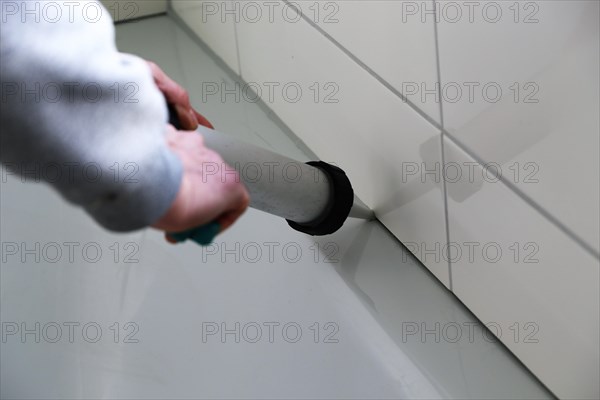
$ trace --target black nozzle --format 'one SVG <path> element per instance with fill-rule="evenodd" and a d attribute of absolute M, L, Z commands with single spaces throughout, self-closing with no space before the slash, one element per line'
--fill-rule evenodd
<path fill-rule="evenodd" d="M 348 217 L 352 208 L 354 201 L 354 192 L 351 184 L 347 176 L 343 170 L 337 167 L 322 161 L 307 162 L 307 164 L 317 168 L 324 172 L 329 182 L 331 190 L 331 195 L 325 210 L 319 218 L 311 222 L 302 224 L 287 220 L 288 224 L 294 229 L 300 232 L 314 236 L 322 236 L 331 234 L 340 229 Z"/>

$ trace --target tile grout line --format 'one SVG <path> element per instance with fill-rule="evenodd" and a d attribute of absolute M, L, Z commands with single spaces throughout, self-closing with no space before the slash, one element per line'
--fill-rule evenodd
<path fill-rule="evenodd" d="M 443 137 L 447 138 L 481 165 L 485 165 L 486 163 L 455 138 L 439 123 L 419 108 L 379 75 L 315 23 L 306 16 L 289 0 L 282 0 L 291 8 L 301 16 L 301 18 L 316 30 L 370 75 L 404 102 L 418 114 L 437 129 L 441 131 Z M 600 253 L 587 243 L 573 231 L 561 222 L 554 216 L 517 187 L 509 182 L 503 177 L 498 177 L 499 181 L 505 184 L 510 190 L 543 216 L 550 222 L 558 227 L 562 232 L 568 236 L 587 252 L 597 259 L 600 259 Z M 438 60 L 438 79 L 440 74 L 439 67 L 439 57 Z M 436 38 L 436 51 L 440 49 L 437 48 L 437 35 Z"/>
<path fill-rule="evenodd" d="M 446 245 L 448 268 L 449 289 L 453 292 L 452 262 L 450 256 L 450 238 L 449 215 L 447 188 L 447 184 L 446 179 L 443 179 L 443 195 L 444 213 L 445 221 Z M 441 65 L 439 51 L 439 44 L 438 25 L 434 18 L 434 37 L 438 85 L 441 87 Z M 441 128 L 440 135 L 440 143 L 442 165 L 446 165 L 444 141 L 445 136 L 443 108 L 443 104 L 440 100 L 439 105 L 439 111 Z M 437 2 L 433 0 L 434 12 L 436 12 L 437 6 Z"/>
<path fill-rule="evenodd" d="M 577 244 L 596 259 L 600 259 L 600 252 L 597 251 L 576 233 L 560 221 L 560 220 L 545 209 L 529 196 L 503 176 L 494 171 L 490 170 L 492 175 L 519 197 L 532 208 L 544 217 Z M 445 132 L 446 138 L 482 166 L 487 164 L 483 160 L 462 143 L 455 137 L 446 131 Z"/>
<path fill-rule="evenodd" d="M 231 67 L 206 43 L 200 38 L 178 14 L 173 8 L 170 8 L 166 16 L 174 21 L 177 26 L 190 37 L 192 41 L 198 45 L 226 74 L 228 78 L 235 82 L 246 83 L 242 76 Z M 316 155 L 304 142 L 301 138 L 297 136 L 281 118 L 260 98 L 255 104 L 266 114 L 267 118 L 275 124 L 282 132 L 286 136 L 292 141 L 295 146 L 309 158 L 319 159 Z"/>
<path fill-rule="evenodd" d="M 239 77 L 243 80 L 243 75 L 242 70 L 240 52 L 239 45 L 238 28 L 237 30 L 238 24 L 234 21 L 233 25 L 234 31 L 234 36 L 236 49 L 236 53 Z"/>
<path fill-rule="evenodd" d="M 113 21 L 113 25 L 117 26 L 119 25 L 126 24 L 132 22 L 137 22 L 153 18 L 162 16 L 166 16 L 168 13 L 168 8 L 170 4 L 170 2 L 169 2 L 167 7 L 167 11 L 161 12 L 156 13 L 128 19 L 124 19 L 117 21 Z"/>
<path fill-rule="evenodd" d="M 438 129 L 441 129 L 440 124 L 410 101 L 410 100 L 378 74 L 342 45 L 335 39 L 310 19 L 289 0 L 282 0 L 305 21 L 322 35 L 333 44 L 347 56 L 381 84 L 399 98 L 419 115 L 432 125 Z"/>

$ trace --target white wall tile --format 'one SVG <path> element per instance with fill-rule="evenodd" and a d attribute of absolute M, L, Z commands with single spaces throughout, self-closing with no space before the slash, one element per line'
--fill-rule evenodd
<path fill-rule="evenodd" d="M 434 10 L 433 0 L 423 1 L 360 0 L 356 1 L 296 2 L 301 8 L 302 14 L 312 21 L 372 70 L 436 121 L 440 121 L 439 103 L 422 101 L 423 89 L 433 89 L 437 80 L 437 67 L 435 47 L 434 18 L 421 18 L 420 9 Z"/>
<path fill-rule="evenodd" d="M 358 194 L 365 203 L 376 211 L 378 217 L 401 241 L 416 243 L 415 253 L 418 257 L 422 248 L 430 248 L 446 243 L 443 198 L 441 179 L 422 182 L 420 174 L 425 163 L 431 169 L 440 166 L 440 136 L 438 131 L 400 99 L 365 71 L 304 20 L 291 21 L 293 11 L 289 10 L 288 21 L 278 17 L 272 22 L 265 18 L 253 23 L 242 20 L 238 28 L 239 46 L 243 77 L 248 82 L 263 87 L 270 82 L 276 84 L 273 102 L 266 102 L 288 126 L 314 151 L 325 161 L 336 163 L 347 172 Z M 441 257 L 430 257 L 423 262 L 443 283 L 448 284 L 448 264 Z M 417 165 L 418 174 L 403 177 L 404 167 Z"/>
<path fill-rule="evenodd" d="M 487 163 L 498 163 L 504 177 L 557 219 L 596 252 L 600 252 L 599 195 L 600 167 L 598 151 L 600 144 L 599 52 L 599 3 L 595 1 L 540 1 L 536 2 L 497 2 L 502 16 L 496 17 L 495 5 L 486 10 L 479 4 L 470 23 L 463 5 L 463 18 L 454 23 L 442 12 L 438 29 L 442 86 L 448 89 L 443 103 L 445 129 Z M 468 82 L 477 83 L 472 99 L 469 99 Z M 485 84 L 490 84 L 487 101 L 481 91 Z M 462 86 L 462 97 L 458 98 L 452 86 Z M 449 3 L 439 2 L 439 8 L 448 7 Z M 497 97 L 495 87 L 501 88 L 502 93 Z"/>
<path fill-rule="evenodd" d="M 219 1 L 175 0 L 171 2 L 174 11 L 199 37 L 219 57 L 234 71 L 239 74 L 239 64 L 238 60 L 235 29 L 236 15 L 229 12 L 236 9 L 232 0 Z"/>
<path fill-rule="evenodd" d="M 101 2 L 107 9 L 115 21 L 120 21 L 138 18 L 151 15 L 163 13 L 167 12 L 167 0 L 138 1 L 132 0 L 101 0 Z"/>
<path fill-rule="evenodd" d="M 485 323 L 496 324 L 490 329 L 499 331 L 500 339 L 532 372 L 560 398 L 598 398 L 599 354 L 599 287 L 600 267 L 598 261 L 526 203 L 502 183 L 485 178 L 481 166 L 473 167 L 471 175 L 467 173 L 474 160 L 445 138 L 446 163 L 462 167 L 461 180 L 454 173 L 448 184 L 448 203 L 452 269 L 453 292 Z"/>

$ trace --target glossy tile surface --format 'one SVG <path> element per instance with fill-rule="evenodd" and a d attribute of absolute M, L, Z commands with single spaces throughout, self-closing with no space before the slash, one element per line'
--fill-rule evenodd
<path fill-rule="evenodd" d="M 243 77 L 247 82 L 264 83 L 273 82 L 278 85 L 273 101 L 269 105 L 290 128 L 323 160 L 337 164 L 346 171 L 359 197 L 376 212 L 378 219 L 404 243 L 413 244 L 409 248 L 420 257 L 426 249 L 437 247 L 446 242 L 442 175 L 425 177 L 428 170 L 441 172 L 440 133 L 399 98 L 355 63 L 305 21 L 292 17 L 293 10 L 288 8 L 288 16 L 270 21 L 264 19 L 254 23 L 243 21 L 238 25 L 240 56 L 243 67 Z M 422 257 L 426 266 L 443 282 L 448 285 L 448 263 L 439 256 Z"/>
<path fill-rule="evenodd" d="M 473 180 L 466 176 L 448 185 L 448 201 L 452 270 L 453 292 L 485 323 L 490 323 L 505 345 L 560 398 L 598 398 L 600 394 L 598 385 L 599 367 L 599 292 L 600 266 L 598 260 L 586 253 L 572 240 L 532 208 L 502 183 L 483 178 L 483 169 L 479 166 L 473 169 Z M 445 143 L 446 162 L 462 165 L 475 162 L 447 139 Z"/>
<path fill-rule="evenodd" d="M 171 6 L 173 10 L 208 46 L 233 70 L 239 74 L 239 62 L 237 53 L 237 49 L 235 29 L 235 22 L 238 17 L 235 12 L 235 7 L 231 0 L 217 2 L 213 1 L 183 0 L 171 1 Z"/>
<path fill-rule="evenodd" d="M 437 81 L 437 68 L 434 29 L 434 17 L 424 18 L 421 12 L 434 9 L 433 1 L 419 1 L 360 0 L 356 1 L 292 2 L 287 3 L 298 5 L 302 15 L 328 34 L 345 49 L 363 63 L 366 68 L 379 76 L 410 101 L 439 123 L 440 119 L 439 103 L 421 101 L 427 90 L 433 90 Z"/>
<path fill-rule="evenodd" d="M 478 327 L 469 339 L 469 327 L 477 323 L 473 316 L 377 222 L 352 221 L 335 235 L 318 241 L 290 230 L 283 220 L 252 210 L 211 247 L 203 248 L 190 244 L 169 247 L 158 232 L 148 231 L 124 236 L 105 233 L 80 212 L 65 204 L 45 186 L 25 186 L 9 176 L 1 182 L 2 243 L 25 243 L 29 248 L 50 243 L 98 244 L 104 253 L 96 262 L 93 253 L 52 263 L 54 254 L 41 252 L 39 263 L 30 255 L 3 253 L 0 302 L 2 323 L 25 322 L 27 330 L 41 322 L 40 343 L 35 343 L 35 334 L 7 336 L 0 353 L 2 398 L 500 398 L 546 398 L 550 397 L 501 345 L 489 342 Z M 157 61 L 169 74 L 190 88 L 196 80 L 217 80 L 225 73 L 166 17 L 118 26 L 119 48 Z M 259 111 L 248 112 L 247 105 L 196 103 L 222 131 L 230 127 L 244 139 L 252 138 L 259 124 Z M 283 133 L 263 114 L 263 138 L 254 135 L 255 144 L 266 141 L 287 154 L 294 152 Z M 102 335 L 95 344 L 94 324 L 84 338 L 81 328 L 90 322 L 102 327 Z M 52 322 L 64 326 L 62 339 L 53 344 Z M 79 323 L 71 343 L 64 323 Z M 210 330 L 223 323 L 230 331 L 224 338 Z M 190 58 L 172 57 L 178 47 Z M 454 323 L 461 327 L 461 338 L 456 340 Z M 262 335 L 257 341 L 256 326 L 260 326 Z M 269 325 L 276 329 L 269 341 Z M 202 71 L 201 75 L 187 75 L 192 71 Z M 236 322 L 241 323 L 236 341 Z M 298 339 L 296 327 L 303 330 Z"/>
<path fill-rule="evenodd" d="M 520 3 L 499 2 L 497 7 L 477 8 L 471 23 L 465 13 L 458 22 L 442 18 L 438 26 L 441 79 L 447 95 L 443 97 L 444 124 L 448 132 L 493 169 L 501 171 L 504 179 L 552 216 L 569 231 L 586 244 L 589 252 L 597 257 L 600 252 L 600 196 L 599 192 L 600 170 L 598 151 L 600 144 L 599 45 L 599 3 L 595 1 L 540 1 Z M 470 97 L 469 86 L 474 90 Z"/>

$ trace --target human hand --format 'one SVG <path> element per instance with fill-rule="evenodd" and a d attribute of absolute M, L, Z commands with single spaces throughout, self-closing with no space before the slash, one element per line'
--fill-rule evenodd
<path fill-rule="evenodd" d="M 182 181 L 176 198 L 167 212 L 153 227 L 165 231 L 166 240 L 174 244 L 178 241 L 168 233 L 176 233 L 188 231 L 215 222 L 219 224 L 221 232 L 230 227 L 245 211 L 249 203 L 249 196 L 244 186 L 240 181 L 239 175 L 232 173 L 233 169 L 227 165 L 217 153 L 205 147 L 202 136 L 196 132 L 188 132 L 196 130 L 199 124 L 209 128 L 214 129 L 211 123 L 191 106 L 189 95 L 187 91 L 163 72 L 155 63 L 148 61 L 156 84 L 163 94 L 167 102 L 177 113 L 179 128 L 185 130 L 177 130 L 168 124 L 167 142 L 171 150 L 180 157 L 183 168 Z M 205 173 L 205 166 L 210 166 L 211 174 Z"/>
<path fill-rule="evenodd" d="M 174 243 L 178 242 L 168 232 L 182 232 L 214 222 L 219 224 L 222 232 L 231 226 L 244 212 L 249 204 L 249 194 L 232 167 L 228 166 L 217 153 L 204 146 L 204 140 L 200 134 L 176 130 L 169 124 L 167 135 L 168 144 L 172 151 L 181 159 L 183 167 L 183 175 L 179 191 L 169 210 L 153 227 L 165 231 L 167 241 Z M 204 173 L 209 165 L 211 174 Z"/>

